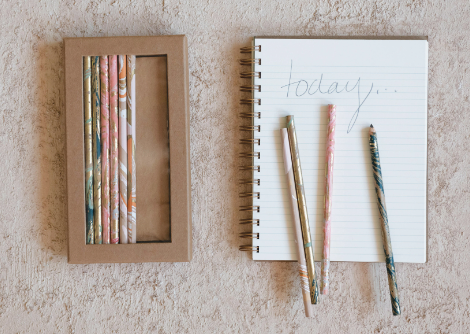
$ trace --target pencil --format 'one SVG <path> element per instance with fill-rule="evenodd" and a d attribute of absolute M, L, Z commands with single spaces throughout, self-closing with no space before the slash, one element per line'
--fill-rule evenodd
<path fill-rule="evenodd" d="M 336 112 L 336 105 L 328 105 L 328 126 L 327 131 L 326 154 L 325 179 L 324 206 L 324 235 L 323 254 L 321 276 L 321 293 L 325 295 L 329 293 L 329 278 L 330 256 L 331 230 L 331 213 L 332 203 L 333 181 L 333 170 L 334 162 L 335 140 Z"/>
<path fill-rule="evenodd" d="M 127 161 L 128 157 L 127 150 L 127 94 L 126 73 L 127 63 L 125 55 L 118 55 L 118 61 L 119 71 L 118 75 L 119 93 L 119 170 L 119 194 L 120 200 L 119 204 L 120 216 L 120 244 L 128 244 L 127 223 L 127 173 L 128 175 L 127 166 Z"/>
<path fill-rule="evenodd" d="M 101 137 L 100 121 L 100 60 L 99 56 L 92 56 L 92 97 L 93 129 L 93 180 L 94 212 L 94 244 L 102 244 L 102 233 L 101 210 L 101 146 L 100 135 Z"/>
<path fill-rule="evenodd" d="M 109 69 L 108 56 L 100 56 L 100 70 L 101 110 L 101 153 L 102 171 L 101 169 L 102 177 L 102 217 L 103 235 L 102 233 L 103 244 L 110 244 L 110 158 L 110 135 L 109 128 L 110 130 L 109 107 Z"/>
<path fill-rule="evenodd" d="M 293 167 L 294 178 L 296 186 L 296 191 L 298 203 L 299 213 L 302 231 L 302 238 L 306 261 L 307 267 L 311 304 L 318 304 L 318 286 L 315 273 L 314 257 L 307 210 L 307 205 L 304 188 L 297 140 L 294 122 L 294 116 L 287 116 L 287 125 L 290 149 Z"/>
<path fill-rule="evenodd" d="M 301 284 L 301 288 L 305 311 L 306 317 L 309 317 L 313 315 L 312 305 L 310 301 L 310 292 L 308 280 L 308 273 L 306 265 L 305 253 L 303 249 L 302 240 L 302 231 L 301 229 L 299 212 L 295 187 L 294 176 L 292 168 L 292 161 L 290 151 L 288 135 L 286 127 L 280 130 L 281 134 L 281 143 L 283 150 L 284 170 L 286 175 L 289 193 L 289 200 L 291 204 L 292 220 L 298 260 L 298 266 Z"/>
<path fill-rule="evenodd" d="M 128 163 L 127 167 L 128 171 L 127 188 L 128 191 L 127 196 L 128 204 L 127 208 L 128 212 L 128 217 L 127 221 L 128 225 L 128 239 L 129 243 L 136 243 L 136 163 L 135 159 L 136 139 L 136 118 L 135 79 L 136 57 L 135 55 L 127 55 L 127 118 L 128 126 L 127 141 Z"/>
<path fill-rule="evenodd" d="M 94 238 L 93 195 L 93 126 L 92 105 L 91 82 L 91 56 L 85 56 L 83 69 L 84 71 L 84 85 L 83 89 L 84 93 L 84 125 L 85 147 L 85 193 L 86 215 L 86 244 L 94 244 Z"/>
<path fill-rule="evenodd" d="M 393 316 L 394 315 L 401 315 L 398 293 L 397 282 L 393 254 L 389 229 L 385 198 L 383 181 L 380 163 L 379 152 L 376 131 L 371 123 L 369 133 L 369 139 L 371 158 L 375 184 L 375 188 L 377 196 L 377 204 L 378 206 L 382 232 L 383 248 L 385 255 L 388 278 Z"/>
<path fill-rule="evenodd" d="M 118 83 L 117 60 L 117 55 L 109 55 L 109 71 L 110 93 L 110 178 L 111 184 L 110 193 L 111 209 L 110 213 L 111 219 L 110 223 L 111 237 L 110 235 L 111 244 L 119 244 L 119 172 L 118 149 L 118 142 L 119 138 L 118 127 L 119 120 L 118 113 Z"/>

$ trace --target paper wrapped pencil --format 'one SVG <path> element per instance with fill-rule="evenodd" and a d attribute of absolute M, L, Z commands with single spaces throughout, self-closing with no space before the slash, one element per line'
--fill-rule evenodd
<path fill-rule="evenodd" d="M 318 286 L 315 273 L 314 258 L 313 248 L 307 210 L 307 204 L 304 189 L 299 153 L 296 134 L 294 120 L 294 116 L 287 116 L 287 125 L 290 149 L 292 161 L 298 204 L 302 233 L 302 237 L 308 274 L 310 294 L 312 304 L 318 304 Z"/>
<path fill-rule="evenodd" d="M 93 195 L 93 128 L 91 85 L 91 56 L 84 56 L 83 72 L 84 84 L 83 88 L 84 94 L 84 126 L 85 148 L 85 194 L 86 216 L 86 244 L 94 244 L 94 238 Z"/>
<path fill-rule="evenodd" d="M 111 207 L 110 216 L 111 244 L 119 244 L 119 172 L 118 149 L 118 144 L 119 136 L 118 129 L 119 125 L 118 106 L 118 80 L 117 59 L 117 55 L 110 55 L 109 60 L 110 104 L 110 182 L 110 197 Z"/>
<path fill-rule="evenodd" d="M 102 244 L 102 234 L 101 211 L 101 142 L 100 138 L 101 134 L 100 123 L 100 61 L 99 56 L 92 56 L 92 105 L 93 127 L 93 185 L 94 207 L 94 244 Z"/>
<path fill-rule="evenodd" d="M 120 232 L 120 244 L 128 243 L 128 234 L 127 217 L 128 213 L 127 208 L 127 179 L 128 177 L 127 164 L 128 157 L 127 148 L 127 92 L 126 75 L 127 63 L 125 55 L 119 55 L 118 58 L 119 73 L 118 71 L 119 110 L 119 190 Z"/>
<path fill-rule="evenodd" d="M 101 169 L 102 177 L 102 202 L 101 206 L 103 233 L 102 237 L 103 239 L 103 244 L 110 244 L 110 159 L 109 161 L 110 153 L 109 149 L 110 145 L 109 128 L 110 128 L 109 117 L 109 69 L 108 56 L 100 56 L 100 70 L 101 110 L 101 151 L 102 171 Z"/>
<path fill-rule="evenodd" d="M 325 179 L 324 206 L 324 237 L 323 254 L 321 274 L 322 274 L 321 281 L 321 293 L 327 295 L 329 290 L 329 278 L 330 256 L 331 228 L 331 215 L 332 203 L 333 181 L 334 152 L 335 148 L 335 138 L 336 116 L 336 105 L 328 105 L 328 126 L 327 131 L 326 154 Z"/>
<path fill-rule="evenodd" d="M 284 172 L 285 170 L 287 184 L 289 195 L 289 200 L 291 204 L 292 218 L 292 222 L 297 253 L 300 278 L 301 282 L 301 287 L 306 317 L 309 317 L 313 315 L 313 311 L 310 296 L 310 292 L 308 278 L 308 273 L 306 265 L 305 254 L 302 241 L 302 234 L 295 185 L 294 176 L 292 168 L 292 164 L 287 129 L 284 128 L 280 130 L 281 132 L 281 143 L 283 150 Z"/>
<path fill-rule="evenodd" d="M 378 145 L 376 132 L 371 123 L 369 134 L 369 141 L 371 157 L 376 194 L 382 233 L 383 247 L 385 255 L 390 293 L 392 309 L 393 315 L 400 315 L 401 311 L 399 301 L 396 275 L 389 228 L 387 211 L 386 206 L 383 181 L 381 169 Z"/>
<path fill-rule="evenodd" d="M 135 79 L 135 69 L 136 59 L 135 55 L 127 55 L 127 111 L 128 131 L 127 135 L 128 169 L 128 178 L 127 182 L 128 190 L 128 222 L 127 220 L 128 228 L 128 237 L 129 243 L 136 243 L 136 183 L 136 163 L 135 159 L 136 139 L 136 118 Z"/>

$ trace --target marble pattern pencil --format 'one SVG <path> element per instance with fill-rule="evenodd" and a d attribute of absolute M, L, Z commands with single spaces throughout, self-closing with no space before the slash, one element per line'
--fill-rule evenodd
<path fill-rule="evenodd" d="M 391 301 L 393 315 L 400 315 L 401 311 L 399 301 L 396 275 L 389 228 L 387 211 L 386 206 L 383 181 L 380 162 L 377 136 L 376 131 L 371 123 L 369 131 L 369 141 L 373 173 L 375 184 L 375 189 L 377 197 L 377 202 L 382 233 L 383 248 L 385 255 Z"/>
<path fill-rule="evenodd" d="M 119 110 L 119 193 L 120 201 L 119 199 L 120 215 L 120 243 L 124 244 L 128 243 L 127 208 L 127 176 L 128 178 L 127 163 L 128 158 L 127 149 L 127 92 L 126 75 L 127 63 L 125 55 L 118 55 L 118 82 L 119 104 L 118 102 Z"/>
<path fill-rule="evenodd" d="M 110 162 L 109 157 L 110 153 L 109 149 L 110 143 L 109 130 L 110 126 L 109 119 L 109 67 L 108 56 L 100 56 L 100 75 L 101 105 L 101 140 L 102 178 L 102 220 L 103 232 L 102 236 L 103 240 L 103 244 L 110 244 Z"/>
<path fill-rule="evenodd" d="M 310 233 L 309 218 L 308 220 L 307 205 L 303 182 L 298 145 L 295 128 L 294 120 L 294 116 L 287 116 L 287 126 L 294 176 L 296 187 L 300 219 L 302 230 L 302 237 L 307 267 L 311 302 L 313 304 L 317 304 L 319 300 L 318 297 L 318 286 L 315 271 L 313 247 Z"/>
<path fill-rule="evenodd" d="M 101 147 L 100 108 L 100 61 L 99 56 L 92 56 L 92 103 L 93 125 L 93 176 L 94 218 L 94 244 L 102 244 L 102 232 L 101 209 Z"/>
<path fill-rule="evenodd" d="M 109 62 L 110 102 L 110 182 L 110 197 L 111 207 L 110 216 L 111 244 L 119 244 L 119 172 L 118 149 L 118 143 L 119 137 L 118 128 L 119 124 L 118 97 L 118 80 L 117 57 L 116 55 L 109 55 Z"/>
<path fill-rule="evenodd" d="M 92 103 L 91 80 L 91 56 L 85 56 L 83 65 L 83 76 L 84 84 L 83 88 L 84 96 L 84 127 L 85 149 L 85 194 L 86 216 L 86 244 L 94 244 L 94 238 L 93 195 L 93 128 Z"/>
<path fill-rule="evenodd" d="M 292 226 L 294 231 L 294 235 L 298 260 L 298 266 L 301 284 L 301 289 L 306 317 L 309 317 L 313 315 L 313 308 L 310 299 L 310 292 L 308 278 L 308 272 L 306 264 L 305 254 L 302 241 L 302 233 L 299 214 L 293 170 L 292 169 L 292 163 L 288 135 L 286 127 L 280 130 L 281 134 L 281 142 L 283 154 L 284 167 L 289 195 L 289 199 L 292 215 Z"/>
<path fill-rule="evenodd" d="M 128 160 L 128 207 L 127 205 L 128 213 L 128 235 L 129 243 L 136 243 L 136 163 L 135 159 L 136 139 L 136 123 L 135 76 L 135 71 L 136 59 L 135 55 L 127 55 L 127 110 L 128 132 L 127 137 L 128 146 L 127 144 Z"/>
<path fill-rule="evenodd" d="M 332 203 L 333 181 L 333 170 L 334 162 L 335 140 L 336 114 L 336 106 L 330 104 L 328 107 L 328 123 L 327 132 L 326 155 L 325 178 L 324 207 L 324 234 L 323 255 L 321 271 L 321 293 L 325 295 L 328 294 L 329 288 L 329 278 L 330 256 L 331 230 L 331 213 Z"/>

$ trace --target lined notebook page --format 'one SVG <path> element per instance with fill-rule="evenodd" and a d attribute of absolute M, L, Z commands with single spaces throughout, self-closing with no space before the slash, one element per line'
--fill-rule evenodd
<path fill-rule="evenodd" d="M 304 39 L 269 39 L 255 38 L 255 45 L 261 45 L 261 52 L 255 52 L 255 58 L 261 58 L 261 65 L 255 65 L 255 72 L 261 72 L 261 77 L 254 80 L 254 85 L 261 85 L 261 92 L 256 92 L 253 97 L 261 99 L 261 105 L 255 105 L 254 112 L 261 112 L 261 117 L 253 122 L 262 128 L 253 135 L 260 139 L 260 145 L 254 145 L 254 151 L 260 152 L 260 159 L 255 159 L 254 164 L 260 166 L 260 172 L 255 172 L 255 177 L 260 179 L 260 186 L 255 185 L 253 190 L 260 193 L 260 199 L 254 199 L 254 205 L 260 205 L 260 212 L 254 212 L 253 217 L 260 220 L 260 226 L 254 226 L 253 231 L 259 233 L 259 239 L 253 239 L 253 246 L 259 246 L 259 252 L 253 252 L 253 260 L 297 260 L 285 177 L 283 170 L 282 150 L 279 129 L 286 126 L 285 116 L 294 115 L 308 207 L 308 212 L 316 260 L 322 260 L 323 231 L 323 207 L 327 113 L 327 104 L 337 104 L 337 118 L 332 217 L 331 261 L 385 262 L 368 142 L 369 125 L 373 124 L 377 132 L 392 244 L 395 262 L 407 262 L 422 263 L 426 261 L 427 96 L 427 40 L 326 40 Z"/>

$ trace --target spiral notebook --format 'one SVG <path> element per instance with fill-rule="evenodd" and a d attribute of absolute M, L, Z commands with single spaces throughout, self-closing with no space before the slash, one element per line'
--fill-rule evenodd
<path fill-rule="evenodd" d="M 393 251 L 396 262 L 426 263 L 427 243 L 426 183 L 427 177 L 427 106 L 428 46 L 426 39 L 338 39 L 254 38 L 252 47 L 241 49 L 249 58 L 240 60 L 243 67 L 241 77 L 252 79 L 241 90 L 253 94 L 242 99 L 242 104 L 252 104 L 251 112 L 242 111 L 241 116 L 251 120 L 251 125 L 242 129 L 253 129 L 253 138 L 244 141 L 241 156 L 252 158 L 248 168 L 253 170 L 252 194 L 253 206 L 243 207 L 242 211 L 252 211 L 252 217 L 241 222 L 253 221 L 252 244 L 243 246 L 241 250 L 252 250 L 254 260 L 297 260 L 285 178 L 279 129 L 286 126 L 285 116 L 294 114 L 296 126 L 312 237 L 314 242 L 315 260 L 320 261 L 323 241 L 323 205 L 327 104 L 337 104 L 337 119 L 332 218 L 331 261 L 384 262 L 384 257 L 368 143 L 368 133 L 371 122 L 377 130 Z"/>

